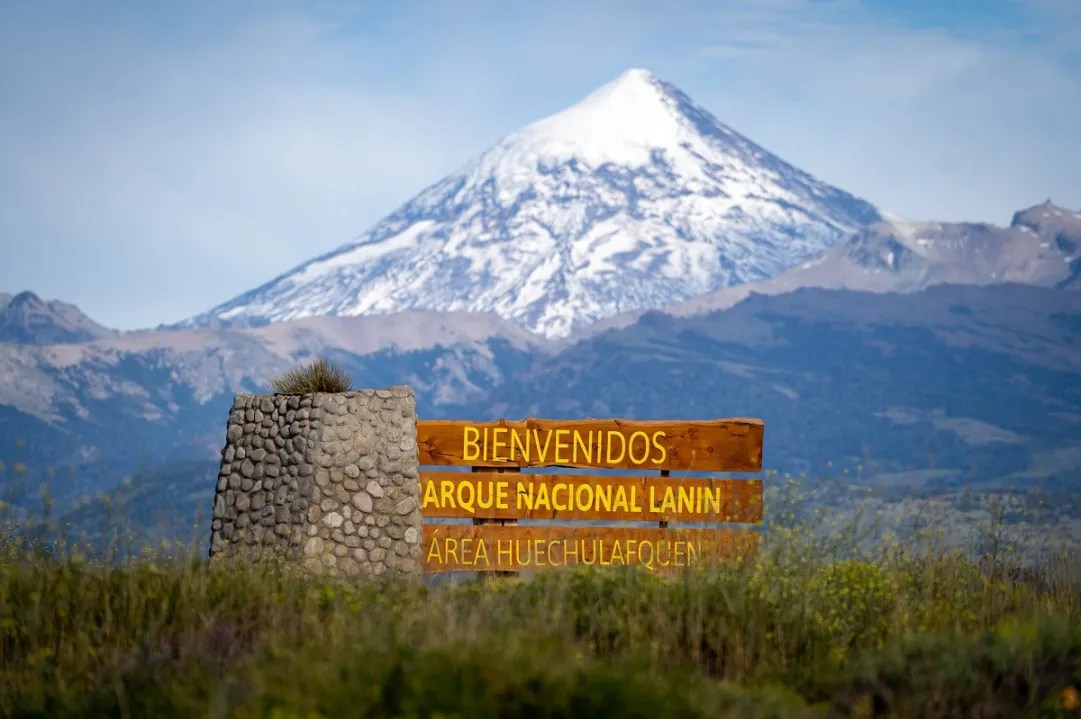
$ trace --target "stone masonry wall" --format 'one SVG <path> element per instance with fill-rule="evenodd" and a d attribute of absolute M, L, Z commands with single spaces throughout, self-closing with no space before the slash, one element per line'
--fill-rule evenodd
<path fill-rule="evenodd" d="M 213 509 L 210 560 L 232 556 L 256 559 L 271 556 L 302 563 L 310 569 L 356 575 L 402 574 L 420 576 L 421 523 L 416 435 L 415 395 L 406 385 L 384 389 L 309 395 L 237 395 L 230 415 Z"/>

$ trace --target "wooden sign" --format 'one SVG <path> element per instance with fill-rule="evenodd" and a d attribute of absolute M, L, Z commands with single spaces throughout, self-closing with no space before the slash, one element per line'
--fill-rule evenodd
<path fill-rule="evenodd" d="M 764 426 L 760 420 L 739 418 L 704 421 L 632 421 L 615 419 L 561 420 L 530 419 L 519 421 L 474 422 L 450 420 L 430 420 L 417 422 L 419 464 L 485 467 L 527 467 L 560 466 L 566 467 L 751 472 L 760 472 Z"/>
<path fill-rule="evenodd" d="M 465 571 L 473 572 L 539 570 L 572 566 L 640 566 L 648 570 L 666 573 L 728 561 L 740 561 L 752 557 L 757 550 L 759 534 L 749 530 L 581 527 L 429 525 L 423 527 L 423 554 L 426 572 Z"/>
<path fill-rule="evenodd" d="M 491 421 L 418 421 L 417 428 L 419 463 L 423 466 L 470 466 L 473 472 L 425 470 L 420 473 L 421 511 L 426 518 L 471 518 L 474 525 L 424 524 L 424 563 L 427 572 L 465 571 L 513 573 L 579 565 L 606 566 L 639 565 L 666 574 L 727 559 L 752 557 L 758 546 L 759 533 L 745 529 L 668 529 L 668 521 L 756 524 L 762 521 L 763 484 L 760 479 L 692 478 L 670 477 L 670 471 L 756 472 L 761 470 L 764 427 L 760 420 L 737 418 L 700 421 L 629 421 L 620 419 Z M 656 521 L 656 528 L 622 528 L 587 526 L 517 526 L 518 519 Z M 523 474 L 525 467 L 565 467 L 634 470 L 633 476 L 550 474 Z"/>
<path fill-rule="evenodd" d="M 476 473 L 421 471 L 421 513 L 426 517 L 494 519 L 520 519 L 694 521 L 756 523 L 762 520 L 762 480 L 697 479 L 648 476 L 609 476 Z"/>

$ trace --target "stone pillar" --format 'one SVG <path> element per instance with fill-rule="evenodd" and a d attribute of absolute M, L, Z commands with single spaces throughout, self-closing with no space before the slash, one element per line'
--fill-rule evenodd
<path fill-rule="evenodd" d="M 390 574 L 421 575 L 421 524 L 416 429 L 415 396 L 408 386 L 394 386 L 387 389 L 304 395 L 237 395 L 230 415 L 213 509 L 210 560 L 231 556 L 252 558 L 273 557 L 302 563 L 310 569 L 359 576 Z"/>

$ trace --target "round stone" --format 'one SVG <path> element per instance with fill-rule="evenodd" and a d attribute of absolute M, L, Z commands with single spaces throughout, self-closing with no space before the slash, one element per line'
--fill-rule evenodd
<path fill-rule="evenodd" d="M 344 520 L 340 513 L 332 511 L 322 518 L 323 523 L 332 528 L 338 528 L 343 524 Z"/>
<path fill-rule="evenodd" d="M 371 496 L 365 492 L 359 492 L 353 496 L 352 501 L 353 505 L 359 510 L 364 513 L 371 513 L 373 508 L 373 501 Z"/>
<path fill-rule="evenodd" d="M 385 493 L 383 487 L 375 480 L 370 480 L 366 486 L 366 490 L 373 498 L 382 498 Z"/>
<path fill-rule="evenodd" d="M 356 435 L 356 436 L 353 442 L 353 449 L 363 455 L 368 455 L 373 451 L 375 444 L 375 438 L 373 434 L 366 433 Z"/>
<path fill-rule="evenodd" d="M 408 544 L 417 544 L 419 538 L 419 534 L 418 530 L 414 527 L 409 527 L 405 529 L 404 536 L 404 541 Z"/>

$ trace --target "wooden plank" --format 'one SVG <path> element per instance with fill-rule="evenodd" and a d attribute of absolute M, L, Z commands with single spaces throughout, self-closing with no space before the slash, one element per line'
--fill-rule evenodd
<path fill-rule="evenodd" d="M 516 466 L 521 467 L 561 466 L 565 467 L 757 472 L 761 470 L 764 427 L 761 420 L 738 418 L 697 421 L 634 421 L 617 419 L 556 420 L 530 418 L 519 421 L 478 422 L 454 420 L 422 420 L 417 423 L 419 464 L 490 467 Z"/>
<path fill-rule="evenodd" d="M 553 474 L 503 474 L 496 470 L 471 473 L 423 470 L 420 474 L 421 516 L 429 518 L 520 519 L 584 520 L 589 519 L 657 521 L 699 521 L 757 523 L 762 520 L 763 481 L 754 479 L 708 479 L 647 476 L 604 476 Z"/>
<path fill-rule="evenodd" d="M 454 571 L 480 572 L 501 571 L 537 571 L 577 565 L 604 567 L 639 565 L 649 570 L 667 573 L 728 561 L 749 559 L 757 552 L 759 533 L 750 530 L 575 527 L 437 525 L 423 525 L 423 555 L 425 571 L 431 573 Z"/>

